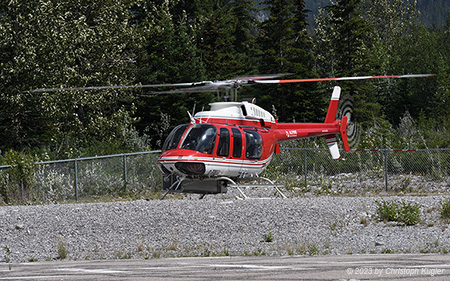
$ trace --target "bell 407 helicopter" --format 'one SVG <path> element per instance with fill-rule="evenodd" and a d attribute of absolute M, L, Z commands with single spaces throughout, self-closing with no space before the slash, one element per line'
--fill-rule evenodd
<path fill-rule="evenodd" d="M 158 163 L 163 175 L 163 188 L 166 192 L 161 199 L 169 192 L 180 192 L 206 194 L 214 194 L 227 192 L 227 186 L 237 187 L 244 197 L 246 197 L 239 188 L 239 183 L 249 179 L 257 178 L 269 164 L 274 154 L 280 154 L 280 142 L 304 138 L 324 136 L 333 159 L 341 159 L 336 137 L 340 135 L 345 151 L 350 151 L 347 135 L 347 125 L 350 121 L 348 116 L 343 116 L 341 120 L 336 119 L 341 90 L 340 86 L 335 86 L 333 90 L 327 113 L 323 123 L 279 123 L 272 114 L 250 101 L 236 102 L 232 101 L 210 103 L 210 111 L 202 111 L 190 116 L 191 123 L 179 125 L 172 130 L 165 141 Z M 239 87 L 257 84 L 275 84 L 322 81 L 336 81 L 387 78 L 409 78 L 434 76 L 431 74 L 423 74 L 376 76 L 367 76 L 330 78 L 272 80 L 281 76 L 281 74 L 244 77 L 221 81 L 207 81 L 192 83 L 158 84 L 148 85 L 39 89 L 29 92 L 42 92 L 68 90 L 91 90 L 156 87 L 182 87 L 174 90 L 155 92 L 162 93 L 207 92 L 225 90 L 228 95 L 231 91 L 231 100 L 236 100 L 236 92 Z"/>
<path fill-rule="evenodd" d="M 333 159 L 341 159 L 336 138 L 340 134 L 345 151 L 350 151 L 347 135 L 348 116 L 343 116 L 341 120 L 336 119 L 341 90 L 340 86 L 335 86 L 332 93 L 327 113 L 323 123 L 279 123 L 269 112 L 249 101 L 235 102 L 221 102 L 211 103 L 210 111 L 201 111 L 192 116 L 190 124 L 178 125 L 168 136 L 163 146 L 158 162 L 163 174 L 163 187 L 167 192 L 187 192 L 205 194 L 213 194 L 226 192 L 229 184 L 238 188 L 242 195 L 246 197 L 239 188 L 239 182 L 249 178 L 255 178 L 268 166 L 274 154 L 280 154 L 280 142 L 297 139 L 324 136 Z M 191 88 L 176 90 L 176 92 L 199 91 L 205 91 L 213 89 L 236 89 L 240 86 L 261 83 L 288 83 L 322 81 L 333 81 L 384 78 L 406 78 L 431 76 L 419 74 L 415 75 L 376 76 L 308 79 L 274 80 L 267 80 L 270 76 L 251 77 L 215 82 L 205 82 L 195 85 Z"/>

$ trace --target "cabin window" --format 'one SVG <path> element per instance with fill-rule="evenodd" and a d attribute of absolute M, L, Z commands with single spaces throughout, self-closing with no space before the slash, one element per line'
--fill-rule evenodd
<path fill-rule="evenodd" d="M 174 128 L 168 136 L 164 143 L 162 150 L 163 151 L 169 150 L 172 149 L 176 149 L 181 138 L 186 129 L 189 125 L 190 124 L 182 124 L 184 125 L 180 125 Z"/>
<path fill-rule="evenodd" d="M 238 158 L 240 158 L 242 153 L 242 136 L 240 130 L 236 128 L 232 128 L 233 140 L 233 157 Z"/>
<path fill-rule="evenodd" d="M 262 151 L 262 138 L 260 134 L 256 131 L 252 130 L 244 130 L 246 138 L 246 158 L 251 159 L 258 159 L 261 157 Z"/>
<path fill-rule="evenodd" d="M 230 141 L 230 135 L 229 130 L 225 128 L 221 128 L 220 130 L 220 134 L 218 146 L 217 151 L 217 156 L 223 156 L 227 157 L 229 155 Z"/>
<path fill-rule="evenodd" d="M 184 140 L 180 148 L 183 149 L 187 149 L 209 154 L 212 154 L 214 149 L 216 137 L 217 130 L 215 126 L 206 124 L 194 124 L 191 128 Z"/>

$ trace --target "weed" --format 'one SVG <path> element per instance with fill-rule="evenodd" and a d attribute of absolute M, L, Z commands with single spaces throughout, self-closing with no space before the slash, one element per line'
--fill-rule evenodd
<path fill-rule="evenodd" d="M 401 190 L 407 190 L 411 183 L 411 177 L 409 176 L 403 176 L 400 183 Z"/>
<path fill-rule="evenodd" d="M 396 203 L 392 202 L 382 201 L 383 202 L 376 201 L 377 205 L 377 213 L 381 221 L 386 221 L 384 222 L 391 221 L 397 221 L 398 210 L 398 206 Z"/>
<path fill-rule="evenodd" d="M 63 259 L 67 258 L 67 248 L 66 244 L 63 240 L 62 236 L 58 235 L 57 240 L 57 247 L 58 251 L 59 259 L 63 260 Z"/>
<path fill-rule="evenodd" d="M 268 243 L 273 242 L 274 238 L 273 240 L 273 236 L 270 228 L 269 231 L 263 235 L 263 241 Z"/>
<path fill-rule="evenodd" d="M 137 249 L 138 252 L 142 252 L 146 249 L 145 248 L 142 244 L 138 244 Z"/>
<path fill-rule="evenodd" d="M 265 251 L 259 248 L 257 250 L 253 251 L 252 255 L 255 256 L 264 256 L 266 255 Z"/>
<path fill-rule="evenodd" d="M 160 258 L 161 257 L 161 253 L 159 252 L 153 252 L 152 254 L 152 258 Z"/>
<path fill-rule="evenodd" d="M 336 230 L 338 225 L 338 221 L 335 219 L 335 221 L 333 223 L 329 225 L 332 231 Z"/>
<path fill-rule="evenodd" d="M 303 244 L 300 244 L 297 248 L 297 250 L 298 254 L 303 255 L 305 255 L 307 251 L 305 244 L 301 243 Z"/>
<path fill-rule="evenodd" d="M 295 254 L 295 252 L 291 247 L 287 246 L 286 245 L 286 250 L 289 256 L 291 256 Z"/>
<path fill-rule="evenodd" d="M 11 250 L 7 245 L 4 247 L 6 252 L 5 258 L 5 262 L 7 263 L 10 263 L 11 261 L 10 254 L 11 256 Z"/>
<path fill-rule="evenodd" d="M 119 259 L 132 259 L 132 257 L 131 253 L 125 253 L 125 254 L 119 257 Z"/>
<path fill-rule="evenodd" d="M 367 226 L 369 223 L 367 218 L 365 217 L 361 217 L 360 220 L 360 224 L 365 225 L 363 226 Z"/>
<path fill-rule="evenodd" d="M 178 248 L 178 242 L 176 241 L 172 241 L 169 245 L 167 249 L 167 250 L 172 251 L 176 251 Z"/>
<path fill-rule="evenodd" d="M 320 253 L 319 247 L 314 243 L 312 243 L 308 245 L 308 251 L 310 256 L 317 255 Z"/>
<path fill-rule="evenodd" d="M 201 254 L 202 257 L 208 257 L 212 256 L 212 252 L 207 248 L 203 249 L 203 250 Z"/>
<path fill-rule="evenodd" d="M 406 225 L 415 225 L 419 223 L 421 219 L 420 214 L 420 206 L 417 204 L 407 203 L 402 200 L 400 205 L 394 202 L 388 202 L 384 201 L 382 202 L 376 201 L 378 206 L 377 213 L 381 221 L 392 221 L 402 223 Z"/>
<path fill-rule="evenodd" d="M 449 221 L 450 219 L 450 198 L 445 199 L 447 200 L 441 201 L 442 208 L 440 212 L 442 220 L 443 219 Z"/>
<path fill-rule="evenodd" d="M 399 209 L 398 220 L 400 222 L 402 222 L 407 225 L 415 225 L 419 223 L 421 219 L 420 216 L 420 208 L 418 204 L 406 203 L 406 202 L 402 200 L 401 204 L 401 208 Z"/>

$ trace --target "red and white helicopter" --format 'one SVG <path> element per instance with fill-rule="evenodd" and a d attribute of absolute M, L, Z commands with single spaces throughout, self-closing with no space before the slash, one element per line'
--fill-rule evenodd
<path fill-rule="evenodd" d="M 227 185 L 237 187 L 244 197 L 246 197 L 239 188 L 239 183 L 250 178 L 257 178 L 269 164 L 274 154 L 280 154 L 280 142 L 304 138 L 324 136 L 333 159 L 341 159 L 336 138 L 340 134 L 345 152 L 350 150 L 347 137 L 348 116 L 343 116 L 341 120 L 336 119 L 341 90 L 340 86 L 335 86 L 332 93 L 327 113 L 323 123 L 279 123 L 272 114 L 250 101 L 238 102 L 234 101 L 210 103 L 211 110 L 198 112 L 193 117 L 190 113 L 190 123 L 179 125 L 171 131 L 164 143 L 161 154 L 158 159 L 158 163 L 163 175 L 163 188 L 166 192 L 161 199 L 169 192 L 180 192 L 206 194 L 214 194 L 227 192 Z M 368 76 L 331 78 L 272 80 L 283 75 L 270 75 L 243 77 L 224 81 L 207 81 L 192 83 L 158 84 L 148 85 L 39 89 L 29 92 L 42 92 L 68 90 L 91 90 L 156 87 L 184 87 L 176 90 L 162 91 L 156 93 L 205 92 L 224 90 L 232 93 L 232 100 L 236 99 L 236 91 L 239 87 L 255 84 L 273 84 L 324 81 L 334 81 L 391 78 L 413 78 L 434 76 L 432 74 L 412 74 L 408 75 Z M 269 179 L 272 186 L 277 187 Z"/>
<path fill-rule="evenodd" d="M 254 178 L 261 174 L 269 164 L 274 154 L 280 154 L 280 142 L 297 139 L 321 136 L 325 137 L 328 146 L 333 159 L 341 159 L 336 138 L 340 134 L 345 152 L 350 150 L 347 137 L 347 130 L 348 116 L 343 116 L 341 120 L 336 119 L 341 90 L 340 86 L 335 86 L 332 93 L 327 113 L 323 123 L 279 123 L 272 114 L 252 102 L 247 101 L 237 102 L 212 102 L 210 111 L 201 111 L 192 116 L 190 124 L 179 125 L 171 132 L 164 143 L 158 163 L 163 173 L 163 189 L 169 192 L 187 192 L 205 194 L 213 194 L 226 192 L 229 184 L 239 188 L 239 182 L 249 178 Z M 204 82 L 191 84 L 192 88 L 181 89 L 167 92 L 177 92 L 210 91 L 216 89 L 236 89 L 241 86 L 262 83 L 266 84 L 323 81 L 334 81 L 368 79 L 385 78 L 407 78 L 432 76 L 429 74 L 377 76 L 308 79 L 268 80 L 274 76 L 262 76 L 248 77 L 216 82 Z M 170 86 L 180 86 L 178 83 Z M 272 186 L 276 186 L 269 180 Z"/>

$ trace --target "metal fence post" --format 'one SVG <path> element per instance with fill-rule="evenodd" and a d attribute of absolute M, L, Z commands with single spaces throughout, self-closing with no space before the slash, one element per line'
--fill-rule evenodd
<path fill-rule="evenodd" d="M 125 191 L 127 187 L 127 158 L 125 153 L 123 156 L 123 172 L 124 186 Z"/>
<path fill-rule="evenodd" d="M 74 163 L 74 180 L 75 196 L 75 200 L 78 201 L 78 182 L 77 165 L 77 161 L 75 158 Z"/>
<path fill-rule="evenodd" d="M 304 177 L 305 187 L 305 191 L 307 188 L 307 150 L 305 147 L 304 152 L 304 169 L 305 173 Z"/>
<path fill-rule="evenodd" d="M 22 204 L 24 201 L 24 187 L 23 180 L 20 181 L 20 186 L 21 198 Z"/>
<path fill-rule="evenodd" d="M 385 168 L 384 166 L 385 174 L 385 189 L 387 193 L 388 191 L 388 151 L 386 150 L 384 150 L 384 158 L 385 166 L 384 164 Z"/>

